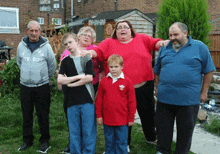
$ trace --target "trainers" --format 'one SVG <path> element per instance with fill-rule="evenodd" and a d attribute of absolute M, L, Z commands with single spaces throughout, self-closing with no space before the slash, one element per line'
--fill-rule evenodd
<path fill-rule="evenodd" d="M 48 142 L 43 142 L 41 145 L 40 150 L 36 151 L 42 153 L 47 153 L 47 150 L 50 148 Z"/>
<path fill-rule="evenodd" d="M 147 145 L 148 144 L 152 144 L 157 145 L 157 140 L 153 141 L 148 141 L 146 140 Z"/>
<path fill-rule="evenodd" d="M 69 144 L 68 144 L 61 153 L 70 154 L 70 149 Z"/>
<path fill-rule="evenodd" d="M 27 148 L 32 146 L 32 144 L 25 143 L 17 150 L 20 151 L 27 149 Z"/>
<path fill-rule="evenodd" d="M 128 144 L 127 146 L 128 154 L 130 151 L 129 145 Z"/>

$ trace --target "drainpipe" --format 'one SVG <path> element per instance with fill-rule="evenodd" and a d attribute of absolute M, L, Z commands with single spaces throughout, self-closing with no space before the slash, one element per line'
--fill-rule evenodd
<path fill-rule="evenodd" d="M 62 1 L 64 2 L 64 24 L 66 24 L 66 0 Z"/>
<path fill-rule="evenodd" d="M 115 0 L 115 10 L 118 11 L 118 5 L 117 0 Z"/>

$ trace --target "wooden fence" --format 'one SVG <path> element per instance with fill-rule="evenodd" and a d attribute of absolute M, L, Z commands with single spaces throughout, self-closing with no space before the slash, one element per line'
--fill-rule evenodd
<path fill-rule="evenodd" d="M 214 63 L 216 68 L 216 71 L 220 72 L 220 34 L 211 34 L 213 35 L 209 36 L 209 39 L 213 40 L 210 42 L 210 45 L 209 49 Z"/>

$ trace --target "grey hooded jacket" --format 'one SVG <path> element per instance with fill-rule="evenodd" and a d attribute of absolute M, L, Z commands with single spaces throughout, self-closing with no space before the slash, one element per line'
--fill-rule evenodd
<path fill-rule="evenodd" d="M 32 52 L 28 46 L 28 37 L 24 37 L 20 43 L 19 44 L 17 50 L 17 63 L 20 69 L 20 83 L 25 86 L 30 87 L 37 87 L 49 83 L 49 80 L 53 75 L 55 71 L 56 66 L 56 62 L 54 54 L 52 49 L 49 43 L 48 39 L 41 37 L 37 48 Z"/>

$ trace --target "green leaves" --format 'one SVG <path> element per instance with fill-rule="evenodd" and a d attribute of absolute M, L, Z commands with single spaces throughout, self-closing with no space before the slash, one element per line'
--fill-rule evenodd
<path fill-rule="evenodd" d="M 157 24 L 158 28 L 158 37 L 164 39 L 168 39 L 169 37 L 169 27 L 175 22 L 180 22 L 185 23 L 188 27 L 188 34 L 194 39 L 200 40 L 208 46 L 209 46 L 210 40 L 207 39 L 207 35 L 208 36 L 211 29 L 211 25 L 209 22 L 209 15 L 207 11 L 208 7 L 206 0 L 177 0 L 179 1 L 173 0 L 163 0 L 162 4 L 159 7 Z"/>

